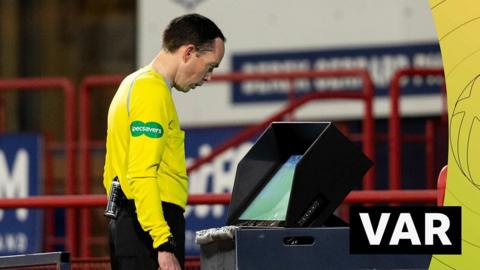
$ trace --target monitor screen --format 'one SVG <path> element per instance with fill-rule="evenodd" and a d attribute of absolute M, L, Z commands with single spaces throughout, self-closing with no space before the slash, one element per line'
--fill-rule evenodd
<path fill-rule="evenodd" d="M 276 172 L 273 176 L 239 217 L 240 221 L 252 220 L 267 221 L 283 221 L 286 219 L 287 209 L 289 203 L 291 190 L 295 169 L 297 164 L 302 157 L 302 155 L 291 155 L 288 159 Z"/>

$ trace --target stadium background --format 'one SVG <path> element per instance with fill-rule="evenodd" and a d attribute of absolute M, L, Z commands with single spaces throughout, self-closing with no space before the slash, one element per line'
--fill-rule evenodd
<path fill-rule="evenodd" d="M 367 69 L 375 86 L 374 112 L 375 120 L 375 189 L 388 189 L 391 172 L 388 135 L 391 111 L 390 96 L 392 78 L 398 70 L 406 68 L 425 69 L 442 69 L 442 64 L 433 22 L 427 2 L 406 0 L 384 1 L 365 0 L 321 1 L 256 1 L 184 0 L 152 1 L 2 0 L 0 4 L 0 81 L 15 78 L 42 78 L 61 77 L 70 80 L 74 86 L 75 110 L 75 142 L 86 129 L 79 123 L 87 108 L 90 118 L 89 166 L 82 165 L 80 146 L 75 153 L 73 194 L 85 193 L 82 180 L 89 178 L 89 193 L 102 194 L 101 177 L 103 166 L 106 113 L 116 79 L 149 62 L 160 47 L 161 31 L 171 18 L 187 12 L 197 12 L 211 17 L 222 29 L 227 37 L 226 54 L 218 73 L 292 72 L 310 70 Z M 64 143 L 66 137 L 64 112 L 65 101 L 60 93 L 47 87 L 39 91 L 0 91 L 0 131 L 10 136 L 24 133 L 35 134 L 34 138 L 1 137 L 0 150 L 4 157 L 0 160 L 3 173 L 1 198 L 42 194 L 68 194 L 65 182 L 68 168 Z M 223 81 L 211 83 L 187 95 L 175 93 L 179 117 L 187 133 L 186 150 L 190 165 L 199 157 L 208 155 L 213 149 L 283 108 L 290 102 L 289 87 L 284 81 L 235 83 Z M 435 187 L 434 179 L 446 161 L 446 108 L 443 104 L 443 83 L 442 76 L 410 76 L 401 80 L 402 144 L 401 187 L 405 189 L 430 189 Z M 0 255 L 64 249 L 65 224 L 66 212 L 57 208 L 54 212 L 28 210 L 42 226 L 25 220 L 7 211 L 0 227 Z M 231 148 L 190 174 L 190 191 L 195 194 L 231 192 L 236 164 L 250 146 L 253 139 Z M 289 119 L 304 121 L 332 121 L 361 146 L 357 133 L 363 130 L 363 107 L 361 101 L 314 101 L 295 112 Z M 187 209 L 187 254 L 198 254 L 198 247 L 193 242 L 194 230 L 223 224 L 226 210 L 223 205 L 202 205 Z M 298 79 L 294 81 L 298 97 L 314 91 L 360 90 L 363 84 L 354 78 L 341 79 L 333 77 L 328 79 Z M 100 208 L 95 208 L 88 224 L 92 235 L 96 236 L 88 246 L 88 256 L 101 257 L 107 255 L 104 243 L 105 221 Z M 33 151 L 38 159 L 29 158 L 30 163 L 38 160 L 38 168 L 29 168 L 29 193 L 11 192 L 26 186 L 9 181 L 26 181 L 15 170 L 15 161 L 22 158 L 18 151 L 22 147 Z M 91 86 L 89 108 L 81 107 L 82 84 L 90 77 L 110 79 L 107 87 Z M 30 147 L 14 145 L 24 141 Z M 30 223 L 22 232 L 22 223 Z M 75 228 L 79 234 L 83 224 Z"/>

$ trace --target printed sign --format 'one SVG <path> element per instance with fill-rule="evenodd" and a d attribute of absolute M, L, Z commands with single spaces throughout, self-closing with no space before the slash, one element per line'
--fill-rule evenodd
<path fill-rule="evenodd" d="M 461 207 L 352 207 L 350 214 L 350 252 L 356 254 L 461 254 Z"/>
<path fill-rule="evenodd" d="M 13 135 L 0 135 L 0 198 L 20 198 L 41 194 L 41 167 L 40 163 L 41 143 L 40 137 L 36 135 L 24 134 L 17 134 Z M 9 210 L 0 210 L 0 255 L 22 254 L 40 252 L 42 247 L 43 229 L 42 213 L 38 210 L 24 209 L 13 209 Z"/>
<path fill-rule="evenodd" d="M 421 44 L 415 45 L 388 47 L 358 48 L 323 50 L 301 51 L 289 51 L 277 53 L 261 53 L 235 54 L 232 61 L 233 71 L 249 73 L 276 72 L 287 72 L 313 70 L 326 70 L 367 69 L 372 77 L 376 95 L 383 96 L 388 95 L 390 82 L 395 72 L 404 68 L 442 68 L 442 61 L 438 44 Z M 233 103 L 256 103 L 260 102 L 286 100 L 290 87 L 288 80 L 272 80 L 270 81 L 251 81 L 233 84 Z M 299 79 L 294 81 L 295 90 L 297 95 L 318 91 L 360 90 L 363 82 L 357 77 L 331 78 Z M 439 94 L 444 80 L 441 76 L 417 76 L 412 78 L 404 78 L 401 82 L 402 94 Z"/>
<path fill-rule="evenodd" d="M 192 172 L 189 176 L 189 190 L 190 194 L 223 193 L 232 191 L 237 165 L 254 143 L 252 142 L 246 142 L 235 148 L 232 148 L 219 155 L 211 162 Z M 199 205 L 195 206 L 188 206 L 185 214 L 187 227 L 186 230 L 186 256 L 199 255 L 199 247 L 195 242 L 196 231 L 211 228 L 225 226 L 228 208 L 223 205 Z M 230 138 L 242 131 L 243 127 L 229 127 L 225 128 L 199 128 L 186 130 L 186 147 L 187 163 L 190 164 L 195 158 L 208 155 L 213 149 Z"/>

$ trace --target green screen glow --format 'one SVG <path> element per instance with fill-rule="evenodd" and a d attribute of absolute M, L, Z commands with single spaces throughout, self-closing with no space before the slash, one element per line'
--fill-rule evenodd
<path fill-rule="evenodd" d="M 280 168 L 242 214 L 238 220 L 269 220 L 280 221 L 285 220 L 293 179 L 295 168 L 302 156 L 300 155 L 292 155 Z"/>

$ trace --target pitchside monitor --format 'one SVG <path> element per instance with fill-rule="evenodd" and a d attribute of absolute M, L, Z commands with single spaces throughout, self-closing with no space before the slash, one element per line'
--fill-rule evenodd
<path fill-rule="evenodd" d="M 291 227 L 324 226 L 328 220 L 332 220 L 332 214 L 350 191 L 354 183 L 362 180 L 363 176 L 371 166 L 371 161 L 352 143 L 329 122 L 276 122 L 271 124 L 241 161 L 238 166 L 227 221 L 228 225 L 274 227 Z"/>
<path fill-rule="evenodd" d="M 284 221 L 286 219 L 287 209 L 290 198 L 291 188 L 296 165 L 302 156 L 300 155 L 292 155 L 279 169 L 261 190 L 240 216 L 238 220 L 247 222 L 250 220 L 280 222 Z"/>

